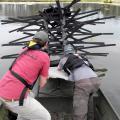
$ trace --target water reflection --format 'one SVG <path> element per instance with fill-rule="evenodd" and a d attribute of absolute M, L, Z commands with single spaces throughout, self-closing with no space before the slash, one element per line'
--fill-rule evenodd
<path fill-rule="evenodd" d="M 94 10 L 95 9 L 101 8 L 101 11 L 104 16 L 115 15 L 115 16 L 120 16 L 120 7 L 119 6 L 114 6 L 114 5 L 112 6 L 112 5 L 105 5 L 105 4 L 96 4 L 96 3 L 88 4 L 88 3 L 84 3 L 84 4 L 76 4 L 76 6 L 74 8 L 76 8 L 77 9 L 77 7 L 79 7 L 79 5 L 82 11 L 85 11 L 85 10 Z M 78 6 L 76 7 L 76 6 Z"/>
<path fill-rule="evenodd" d="M 40 10 L 40 11 L 44 8 L 50 6 L 47 4 L 32 4 L 34 5 L 30 4 L 0 4 L 0 15 L 7 16 L 12 16 L 10 17 L 14 16 L 15 17 L 20 16 L 24 16 L 28 15 L 27 16 L 35 14 Z M 76 4 L 74 7 L 74 9 L 77 9 L 79 6 L 81 9 L 81 11 L 90 10 L 92 10 L 96 9 L 101 8 L 101 11 L 104 16 L 114 15 L 116 16 L 120 16 L 120 8 L 119 6 L 99 4 L 94 3 L 90 4 L 86 3 L 79 3 L 81 4 Z"/>
<path fill-rule="evenodd" d="M 101 5 L 95 4 L 90 4 L 84 3 L 86 4 L 76 4 L 74 7 L 75 11 L 79 6 L 81 9 L 81 11 L 99 9 L 97 8 L 101 8 L 101 13 L 98 15 L 103 16 L 110 16 L 114 15 L 117 17 L 114 19 L 107 20 L 107 23 L 104 25 L 99 25 L 95 27 L 97 28 L 90 28 L 92 29 L 98 32 L 98 31 L 103 32 L 111 32 L 115 34 L 112 36 L 101 36 L 94 38 L 90 39 L 93 40 L 104 41 L 110 43 L 115 43 L 118 45 L 115 47 L 111 47 L 103 49 L 98 49 L 98 51 L 100 50 L 104 52 L 105 52 L 105 50 L 111 54 L 109 56 L 104 58 L 100 57 L 96 57 L 96 60 L 93 60 L 95 66 L 99 68 L 99 67 L 104 66 L 108 69 L 108 71 L 105 77 L 104 76 L 103 84 L 101 88 L 104 90 L 105 94 L 110 100 L 112 104 L 115 108 L 116 110 L 119 114 L 120 116 L 120 101 L 119 103 L 120 95 L 120 81 L 119 83 L 120 75 L 119 73 L 120 69 L 120 63 L 119 65 L 120 57 L 120 31 L 119 33 L 120 25 L 119 17 L 120 15 L 120 8 L 119 6 L 115 6 L 100 4 Z M 39 10 L 41 10 L 46 7 L 48 6 L 48 4 L 44 5 L 43 3 L 42 5 L 38 4 L 29 5 L 27 4 L 0 4 L 0 20 L 6 18 L 4 17 L 8 17 L 27 16 L 37 14 Z M 0 44 L 7 43 L 8 43 L 8 41 L 15 39 L 18 37 L 18 33 L 13 33 L 9 35 L 8 31 L 10 30 L 18 27 L 18 25 L 12 25 L 14 24 L 6 25 L 1 25 L 0 23 Z M 0 56 L 5 54 L 11 54 L 18 51 L 19 49 L 20 48 L 12 47 L 12 50 L 11 47 L 0 47 Z M 10 65 L 11 61 L 12 60 L 0 60 L 0 68 L 1 72 L 0 73 L 0 77 L 3 75 Z M 97 48 L 96 51 L 97 53 Z"/>
<path fill-rule="evenodd" d="M 47 6 L 48 5 L 42 5 L 36 4 L 32 5 L 22 4 L 1 4 L 0 7 L 0 13 L 1 15 L 10 16 L 12 17 L 13 15 L 14 17 L 21 16 L 32 15 L 37 13 L 39 11 L 37 10 L 42 10 L 43 8 Z"/>

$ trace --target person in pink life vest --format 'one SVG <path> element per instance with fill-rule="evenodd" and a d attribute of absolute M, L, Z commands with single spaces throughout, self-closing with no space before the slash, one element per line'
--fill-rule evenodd
<path fill-rule="evenodd" d="M 0 100 L 2 100 L 5 104 L 6 107 L 13 112 L 18 114 L 17 119 L 18 120 L 51 120 L 51 118 L 50 114 L 39 102 L 29 95 L 29 94 L 38 78 L 40 77 L 40 83 L 39 81 L 40 89 L 41 89 L 44 87 L 47 82 L 48 78 L 48 72 L 50 65 L 50 59 L 48 55 L 45 51 L 46 47 L 47 49 L 48 41 L 48 34 L 44 31 L 39 31 L 34 35 L 33 40 L 30 41 L 28 45 L 28 48 L 21 53 L 14 61 L 9 69 L 1 79 L 0 82 Z"/>

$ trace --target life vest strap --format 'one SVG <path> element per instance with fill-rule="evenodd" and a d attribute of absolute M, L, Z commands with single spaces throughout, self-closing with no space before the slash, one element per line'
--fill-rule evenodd
<path fill-rule="evenodd" d="M 90 67 L 91 69 L 94 70 L 94 68 L 93 65 L 89 61 L 87 58 L 84 58 L 81 56 L 80 58 L 79 56 L 73 54 L 71 54 L 68 57 L 67 61 L 65 62 L 65 64 L 63 65 L 63 69 L 67 74 L 70 75 L 71 72 L 72 72 L 74 69 L 81 67 L 84 63 L 86 66 Z M 87 63 L 85 61 L 87 61 Z M 88 64 L 87 64 L 88 63 Z"/>
<path fill-rule="evenodd" d="M 23 87 L 25 88 L 23 89 L 21 94 L 20 97 L 19 102 L 19 106 L 23 106 L 25 95 L 28 89 L 27 87 Z"/>
<path fill-rule="evenodd" d="M 24 89 L 23 89 L 21 94 L 20 97 L 19 102 L 19 106 L 23 106 L 23 102 L 24 102 L 25 95 L 28 89 L 32 90 L 31 89 L 33 88 L 33 85 L 29 85 L 24 78 L 23 78 L 15 72 L 11 70 L 10 69 L 11 74 L 15 77 L 25 85 Z"/>
<path fill-rule="evenodd" d="M 19 80 L 28 88 L 31 90 L 32 89 L 32 85 L 29 85 L 26 80 L 19 75 L 15 72 L 11 70 L 10 69 L 11 74 Z"/>

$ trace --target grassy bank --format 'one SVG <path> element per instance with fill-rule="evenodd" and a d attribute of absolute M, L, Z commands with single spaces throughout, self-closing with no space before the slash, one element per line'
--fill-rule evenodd
<path fill-rule="evenodd" d="M 0 0 L 0 2 L 54 2 L 56 0 Z M 81 2 L 102 2 L 106 1 L 107 2 L 112 1 L 110 0 L 81 0 Z M 73 0 L 71 0 L 59 0 L 62 2 L 69 2 Z"/>

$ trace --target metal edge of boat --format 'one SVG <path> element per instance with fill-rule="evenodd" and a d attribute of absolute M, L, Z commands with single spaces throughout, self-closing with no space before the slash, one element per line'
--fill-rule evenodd
<path fill-rule="evenodd" d="M 113 106 L 112 105 L 108 98 L 104 95 L 102 90 L 98 90 L 97 95 L 98 93 L 98 97 L 96 97 L 94 101 L 95 103 L 94 102 L 95 106 L 94 109 L 95 107 L 95 114 L 97 115 L 97 119 L 95 120 L 120 120 L 120 117 Z"/>

